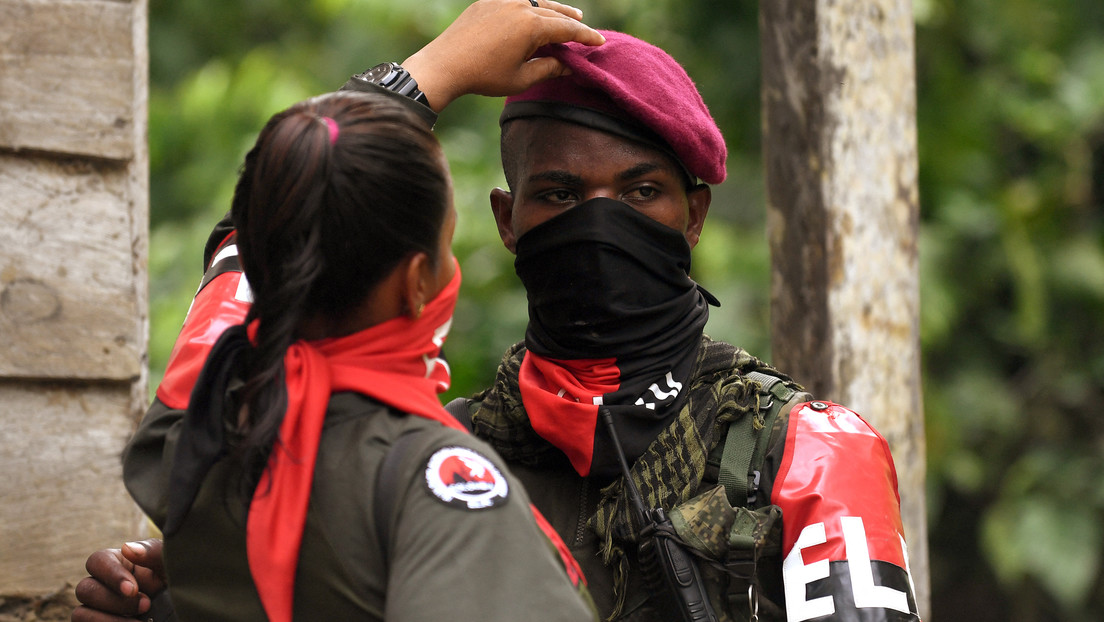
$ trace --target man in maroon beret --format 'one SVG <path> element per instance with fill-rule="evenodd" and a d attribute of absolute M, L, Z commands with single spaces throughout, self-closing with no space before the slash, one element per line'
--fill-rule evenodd
<path fill-rule="evenodd" d="M 501 117 L 503 166 L 509 189 L 492 191 L 492 207 L 503 243 L 516 255 L 515 268 L 528 293 L 529 321 L 524 341 L 507 351 L 492 388 L 451 407 L 470 417 L 473 430 L 504 456 L 582 566 L 601 614 L 609 619 L 640 621 L 679 619 L 918 620 L 900 517 L 895 470 L 885 440 L 859 416 L 843 406 L 814 399 L 792 380 L 741 349 L 710 339 L 702 333 L 714 298 L 689 277 L 691 248 L 697 244 L 712 196 L 708 185 L 724 181 L 726 150 L 722 135 L 689 76 L 670 54 L 623 33 L 601 31 L 607 41 L 599 47 L 570 43 L 545 47 L 538 54 L 556 58 L 572 71 L 507 98 Z M 707 603 L 681 603 L 661 581 L 649 581 L 649 532 L 670 528 L 695 562 Z M 662 508 L 672 523 L 662 523 L 655 512 L 641 517 L 618 462 L 623 452 L 644 509 Z"/>
<path fill-rule="evenodd" d="M 741 349 L 711 339 L 702 333 L 714 298 L 689 277 L 691 250 L 697 243 L 711 200 L 710 186 L 724 181 L 726 149 L 720 132 L 690 77 L 661 49 L 622 33 L 603 31 L 604 45 L 569 43 L 544 47 L 535 54 L 557 76 L 507 98 L 501 117 L 503 167 L 509 188 L 491 192 L 492 209 L 504 245 L 516 255 L 515 268 L 528 293 L 530 319 L 524 339 L 506 352 L 492 387 L 448 407 L 503 456 L 580 564 L 601 615 L 610 620 L 917 620 L 892 459 L 884 439 L 858 415 L 843 406 L 814 399 L 793 380 Z M 463 93 L 516 93 L 511 84 L 479 85 L 458 81 L 453 51 L 465 48 L 441 36 L 402 64 L 354 77 L 345 88 L 385 88 L 427 105 L 427 121 Z M 136 605 L 138 596 L 106 601 L 104 585 L 160 585 L 156 579 L 137 581 L 123 570 L 118 555 L 101 552 L 91 558 L 82 601 L 115 613 Z M 159 399 L 185 399 L 193 379 L 175 359 L 158 391 Z M 126 555 L 153 566 L 157 557 L 137 547 Z M 82 620 L 109 619 L 85 607 Z M 187 351 L 187 323 L 176 348 Z"/>

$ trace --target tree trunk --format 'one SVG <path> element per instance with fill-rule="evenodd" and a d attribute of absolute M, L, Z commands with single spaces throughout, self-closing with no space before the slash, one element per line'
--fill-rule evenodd
<path fill-rule="evenodd" d="M 919 326 L 918 212 L 914 31 L 910 2 L 903 0 L 777 0 L 759 3 L 762 44 L 762 97 L 769 237 L 772 257 L 772 351 L 775 364 L 805 384 L 815 395 L 843 403 L 863 415 L 887 438 L 895 459 L 911 566 L 921 615 L 927 620 L 930 607 L 925 498 L 925 447 L 920 375 Z"/>

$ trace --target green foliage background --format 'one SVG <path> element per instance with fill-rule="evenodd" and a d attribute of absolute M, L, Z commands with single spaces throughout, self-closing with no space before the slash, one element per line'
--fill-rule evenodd
<path fill-rule="evenodd" d="M 1096 0 L 915 0 L 920 158 L 923 374 L 927 429 L 933 618 L 937 620 L 1104 620 L 1104 407 L 1104 48 L 1104 4 Z M 151 384 L 156 385 L 201 273 L 201 247 L 211 225 L 226 211 L 240 161 L 267 116 L 300 99 L 339 87 L 349 76 L 383 60 L 402 60 L 444 28 L 467 4 L 462 0 L 262 0 L 171 2 L 156 0 L 150 3 L 151 295 Z M 694 276 L 725 303 L 711 317 L 708 332 L 769 358 L 768 268 L 760 152 L 758 6 L 749 2 L 580 0 L 589 24 L 631 32 L 664 47 L 687 66 L 721 125 L 730 149 L 729 179 L 717 188 L 706 232 L 695 254 Z M 436 127 L 453 169 L 461 218 L 454 247 L 466 275 L 448 352 L 454 369 L 454 396 L 487 385 L 501 352 L 524 333 L 526 300 L 493 227 L 486 195 L 503 182 L 497 160 L 497 99 L 467 98 L 445 111 Z"/>

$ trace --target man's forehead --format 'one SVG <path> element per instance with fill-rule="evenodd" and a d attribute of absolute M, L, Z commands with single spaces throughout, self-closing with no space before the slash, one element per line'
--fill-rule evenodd
<path fill-rule="evenodd" d="M 539 117 L 515 119 L 508 124 L 521 131 L 512 133 L 519 135 L 522 139 L 531 142 L 542 142 L 555 139 L 560 136 L 562 142 L 573 140 L 578 141 L 580 137 L 595 141 L 607 141 L 646 148 L 652 148 L 640 142 L 632 140 L 624 136 L 587 125 L 559 119 Z"/>
<path fill-rule="evenodd" d="M 608 175 L 611 166 L 614 170 L 613 174 L 622 179 L 629 179 L 660 170 L 676 175 L 685 175 L 684 170 L 673 156 L 651 145 L 588 126 L 550 118 L 528 118 L 513 120 L 503 128 L 505 137 L 512 143 L 516 158 L 515 165 L 527 167 L 527 176 L 542 171 L 553 170 L 583 176 L 601 167 Z"/>

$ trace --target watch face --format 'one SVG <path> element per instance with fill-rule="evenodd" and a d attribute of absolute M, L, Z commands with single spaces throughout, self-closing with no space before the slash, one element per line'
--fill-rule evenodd
<path fill-rule="evenodd" d="M 378 85 L 396 93 L 412 98 L 428 106 L 426 98 L 418 89 L 417 84 L 406 70 L 396 63 L 386 61 L 354 77 L 365 82 Z"/>
<path fill-rule="evenodd" d="M 391 63 L 382 63 L 372 68 L 363 74 L 364 79 L 368 82 L 376 84 L 387 85 L 392 81 L 391 75 L 395 72 Z"/>

